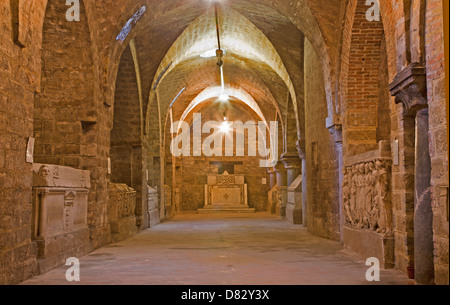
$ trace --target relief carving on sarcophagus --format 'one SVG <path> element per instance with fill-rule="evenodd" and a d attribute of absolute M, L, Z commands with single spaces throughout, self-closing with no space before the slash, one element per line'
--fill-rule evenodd
<path fill-rule="evenodd" d="M 88 197 L 90 186 L 90 172 L 62 166 L 42 164 L 33 164 L 33 204 L 32 227 L 32 240 L 38 245 L 38 261 L 41 272 L 47 271 L 64 263 L 65 259 L 71 256 L 78 256 L 83 254 L 87 251 L 89 242 L 88 215 Z"/>
<path fill-rule="evenodd" d="M 125 184 L 115 184 L 111 183 L 109 186 L 110 202 L 110 211 L 109 215 L 112 237 L 114 241 L 120 241 L 138 232 L 138 229 L 136 223 L 136 218 L 135 214 L 136 206 L 136 191 Z"/>
<path fill-rule="evenodd" d="M 343 193 L 344 201 L 344 214 L 346 222 L 346 226 L 353 228 L 370 230 L 379 233 L 388 234 L 392 233 L 393 226 L 392 221 L 392 206 L 389 192 L 390 188 L 391 165 L 389 161 L 383 160 L 374 160 L 374 161 L 359 163 L 345 168 L 344 173 Z"/>
<path fill-rule="evenodd" d="M 379 150 L 347 158 L 343 172 L 344 176 L 343 181 L 342 194 L 343 198 L 343 212 L 345 221 L 344 232 L 344 246 L 365 257 L 377 257 L 385 268 L 389 268 L 394 266 L 394 257 L 393 210 L 391 194 L 392 166 L 392 161 L 389 143 L 382 141 L 379 145 Z"/>

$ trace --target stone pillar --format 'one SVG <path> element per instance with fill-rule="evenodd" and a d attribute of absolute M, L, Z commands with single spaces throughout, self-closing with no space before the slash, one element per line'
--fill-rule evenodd
<path fill-rule="evenodd" d="M 286 219 L 291 223 L 296 224 L 303 224 L 302 195 L 301 165 L 301 161 L 297 153 L 287 153 L 282 156 L 282 160 L 287 171 L 288 192 L 287 197 L 286 215 Z"/>
<path fill-rule="evenodd" d="M 274 199 L 277 198 L 277 191 L 276 187 L 277 185 L 276 174 L 274 170 L 274 168 L 267 168 L 267 171 L 269 175 L 269 179 L 270 189 L 268 193 L 268 205 L 267 209 L 269 213 L 274 214 L 276 213 L 276 210 L 277 200 Z"/>
<path fill-rule="evenodd" d="M 414 233 L 415 278 L 416 283 L 424 285 L 434 285 L 434 280 L 433 229 L 433 216 L 431 194 L 430 188 L 431 182 L 431 160 L 429 152 L 429 139 L 428 135 L 429 121 L 428 109 L 424 109 L 417 112 L 416 121 L 416 142 L 415 153 L 416 157 L 415 170 L 415 208 Z"/>
<path fill-rule="evenodd" d="M 284 166 L 283 163 L 279 162 L 278 162 L 276 166 L 273 169 L 276 176 L 276 185 L 279 187 L 286 187 L 287 185 L 287 171 Z"/>
<path fill-rule="evenodd" d="M 294 181 L 301 173 L 301 161 L 297 153 L 287 153 L 282 156 L 282 161 L 287 171 L 287 187 L 291 186 Z"/>
<path fill-rule="evenodd" d="M 308 159 L 305 158 L 301 159 L 302 163 L 302 223 L 304 227 L 307 227 L 307 178 L 307 160 Z"/>
<path fill-rule="evenodd" d="M 339 197 L 339 220 L 340 236 L 340 240 L 343 244 L 344 240 L 344 226 L 345 220 L 343 210 L 344 210 L 343 195 L 343 178 L 344 180 L 343 171 L 343 165 L 344 161 L 343 154 L 343 142 L 342 125 L 343 125 L 341 116 L 335 113 L 334 115 L 326 119 L 326 126 L 334 137 L 336 148 L 337 158 L 338 162 L 339 184 L 338 191 L 339 189 L 338 199 Z"/>
<path fill-rule="evenodd" d="M 434 270 L 433 217 L 431 203 L 431 161 L 429 149 L 429 125 L 426 76 L 426 69 L 421 63 L 413 63 L 398 73 L 390 87 L 391 94 L 395 97 L 395 102 L 403 105 L 404 116 L 416 116 L 415 145 L 415 204 L 414 227 L 414 267 L 415 279 L 417 284 L 428 285 L 434 283 Z"/>
<path fill-rule="evenodd" d="M 277 199 L 276 214 L 280 216 L 281 218 L 285 218 L 286 216 L 287 193 L 287 171 L 284 166 L 281 162 L 278 162 L 276 166 L 274 167 L 274 171 L 276 175 L 277 185 Z"/>
<path fill-rule="evenodd" d="M 344 177 L 343 170 L 344 166 L 343 155 L 343 147 L 342 142 L 337 141 L 336 144 L 336 149 L 338 154 L 339 166 L 339 172 L 338 170 L 339 176 L 339 206 L 340 224 L 339 222 L 340 230 L 340 240 L 342 244 L 344 241 L 344 231 L 345 219 L 344 214 L 343 191 L 342 193 L 343 187 L 343 183 Z"/>
<path fill-rule="evenodd" d="M 272 190 L 277 183 L 276 176 L 275 172 L 273 168 L 269 168 L 267 169 L 269 176 L 269 180 L 270 190 Z"/>
<path fill-rule="evenodd" d="M 306 155 L 305 150 L 306 152 L 305 145 L 306 145 L 305 141 L 298 141 L 297 144 L 297 149 L 299 158 L 301 161 L 302 184 L 302 223 L 304 227 L 307 227 L 307 177 L 308 179 L 307 173 L 308 169 L 307 168 L 307 162 Z"/>

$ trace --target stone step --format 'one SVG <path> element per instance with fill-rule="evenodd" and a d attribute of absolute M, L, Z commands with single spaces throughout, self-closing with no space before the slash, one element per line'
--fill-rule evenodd
<path fill-rule="evenodd" d="M 198 212 L 200 214 L 206 214 L 225 213 L 256 213 L 256 209 L 247 207 L 237 206 L 209 206 L 202 209 L 199 209 Z"/>

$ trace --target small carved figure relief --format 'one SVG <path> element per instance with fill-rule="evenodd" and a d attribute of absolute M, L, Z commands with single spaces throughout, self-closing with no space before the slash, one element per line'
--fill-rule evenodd
<path fill-rule="evenodd" d="M 53 175 L 52 177 L 52 172 L 49 166 L 45 165 L 42 165 L 39 170 L 38 175 L 41 179 L 40 183 L 38 184 L 42 185 L 49 186 L 54 186 Z"/>
<path fill-rule="evenodd" d="M 363 228 L 364 224 L 365 202 L 365 168 L 363 164 L 360 164 L 356 167 L 358 168 L 357 185 L 356 206 L 357 204 L 357 227 L 359 228 Z"/>
<path fill-rule="evenodd" d="M 366 229 L 376 232 L 386 234 L 391 234 L 393 229 L 392 224 L 392 205 L 389 193 L 390 189 L 390 163 L 383 160 L 374 160 L 374 161 L 358 163 L 344 169 L 343 194 L 343 207 L 346 226 L 359 229 Z"/>
<path fill-rule="evenodd" d="M 351 189 L 350 187 L 351 193 L 350 202 L 351 210 L 353 217 L 354 221 L 357 220 L 357 205 L 356 205 L 358 185 L 357 184 L 357 168 L 355 164 L 352 168 L 351 173 L 351 177 L 349 177 L 349 181 L 351 181 Z"/>
<path fill-rule="evenodd" d="M 349 174 L 351 170 L 349 168 L 345 168 L 347 169 L 344 169 L 344 181 L 343 185 L 344 211 L 345 220 L 346 224 L 350 224 L 352 227 L 354 224 L 354 222 L 352 214 L 351 201 L 350 203 L 351 195 L 351 175 L 349 175 Z"/>
<path fill-rule="evenodd" d="M 391 201 L 389 197 L 388 178 L 386 166 L 382 161 L 377 161 L 376 165 L 378 174 L 377 188 L 378 192 L 378 199 L 380 206 L 380 233 L 392 233 L 392 205 Z"/>

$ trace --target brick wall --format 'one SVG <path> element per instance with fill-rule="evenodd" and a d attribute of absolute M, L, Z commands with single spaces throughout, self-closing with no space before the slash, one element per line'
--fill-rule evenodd
<path fill-rule="evenodd" d="M 427 71 L 428 101 L 430 120 L 430 151 L 432 163 L 432 184 L 433 199 L 432 203 L 433 207 L 434 219 L 433 223 L 434 227 L 435 261 L 435 279 L 437 284 L 449 284 L 449 235 L 448 202 L 449 169 L 448 164 L 448 137 L 447 139 L 448 128 L 445 116 L 446 108 L 445 66 L 443 32 L 443 25 L 442 0 L 428 0 L 426 10 L 426 55 Z"/>
<path fill-rule="evenodd" d="M 306 124 L 306 145 L 307 167 L 307 184 L 308 228 L 309 232 L 324 237 L 339 240 L 340 238 L 339 204 L 338 181 L 339 180 L 337 155 L 334 138 L 326 127 L 324 123 L 328 115 L 327 110 L 325 91 L 322 74 L 318 57 L 310 43 L 306 40 L 305 45 L 305 102 Z"/>
<path fill-rule="evenodd" d="M 27 47 L 23 48 L 14 43 L 15 38 L 13 34 L 11 9 L 9 1 L 0 1 L 0 8 L 1 15 L 0 22 L 0 163 L 0 284 L 15 284 L 38 273 L 36 259 L 37 249 L 35 245 L 31 243 L 31 191 L 32 184 L 31 165 L 25 162 L 26 147 L 28 138 L 33 136 L 33 113 L 34 93 L 39 88 L 39 80 L 40 60 L 34 56 L 39 53 L 40 45 L 39 41 L 41 36 L 32 30 L 25 27 L 21 29 L 19 33 Z M 45 4 L 37 3 L 26 7 L 34 13 L 27 15 L 27 21 L 32 24 L 39 22 L 44 13 Z"/>
<path fill-rule="evenodd" d="M 34 115 L 34 134 L 36 138 L 35 157 L 37 163 L 52 164 L 81 168 L 83 156 L 95 155 L 97 147 L 95 141 L 88 141 L 86 134 L 92 126 L 86 123 L 84 133 L 82 123 L 92 120 L 94 116 L 94 110 L 93 65 L 89 30 L 84 9 L 80 12 L 83 19 L 79 22 L 67 22 L 65 14 L 68 7 L 62 2 L 50 1 L 47 10 L 43 31 L 43 41 L 41 81 L 41 89 L 35 100 Z"/>
<path fill-rule="evenodd" d="M 135 67 L 129 46 L 123 54 L 116 83 L 114 110 L 114 119 L 113 128 L 111 132 L 111 150 L 112 172 L 111 181 L 115 183 L 124 183 L 131 187 L 133 183 L 132 176 L 132 159 L 134 147 L 140 146 L 141 125 L 139 97 Z"/>
<path fill-rule="evenodd" d="M 380 58 L 378 66 L 378 90 L 377 125 L 377 130 L 376 141 L 390 140 L 391 132 L 391 121 L 390 116 L 391 112 L 390 105 L 391 97 L 389 91 L 388 59 L 386 49 L 386 42 L 384 36 L 383 36 L 380 47 Z"/>
<path fill-rule="evenodd" d="M 344 119 L 344 155 L 349 156 L 356 155 L 377 149 L 377 140 L 379 85 L 379 73 L 380 49 L 383 32 L 383 23 L 374 21 L 371 22 L 367 21 L 366 14 L 368 8 L 365 4 L 365 1 L 358 1 L 354 18 L 349 58 L 348 78 L 346 100 L 343 108 L 345 112 Z"/>
<path fill-rule="evenodd" d="M 109 242 L 109 233 L 107 215 L 108 190 L 107 185 L 107 158 L 105 130 L 102 124 L 102 117 L 109 112 L 100 100 L 98 80 L 99 75 L 98 56 L 94 52 L 98 43 L 92 43 L 92 32 L 96 27 L 90 24 L 84 2 L 80 2 L 80 22 L 67 22 L 65 13 L 68 8 L 63 1 L 48 1 L 45 17 L 43 24 L 41 82 L 40 92 L 36 97 L 34 105 L 34 134 L 36 138 L 36 150 L 35 154 L 37 162 L 64 165 L 91 171 L 91 180 L 92 186 L 89 196 L 88 219 L 92 249 Z"/>

